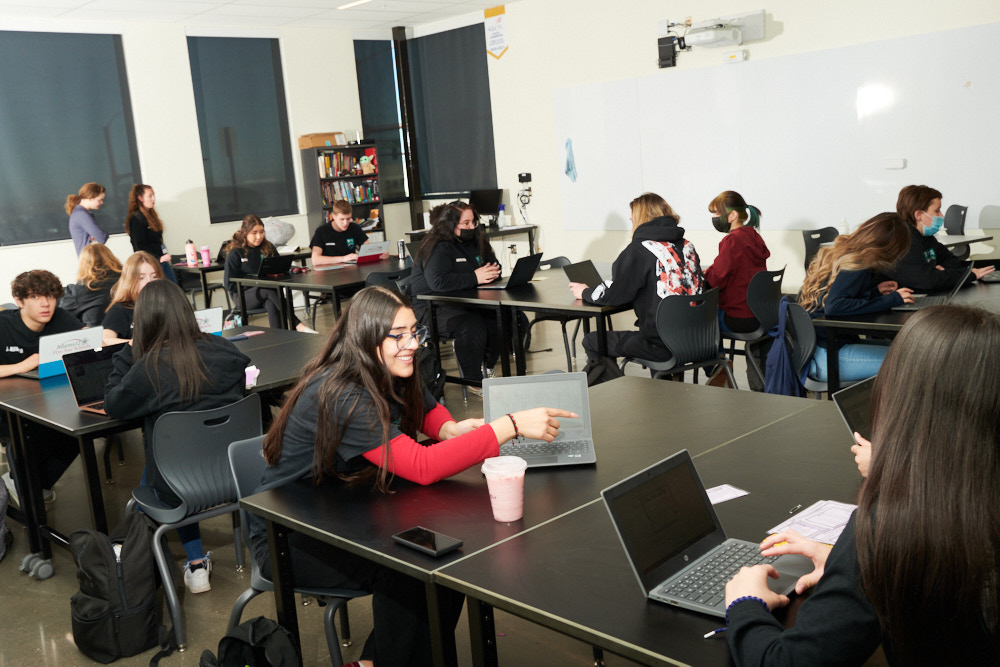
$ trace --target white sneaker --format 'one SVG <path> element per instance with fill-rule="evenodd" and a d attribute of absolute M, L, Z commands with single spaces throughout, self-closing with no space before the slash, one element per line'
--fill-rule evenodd
<path fill-rule="evenodd" d="M 197 569 L 191 569 L 190 563 L 185 563 L 184 570 L 184 582 L 190 593 L 195 594 L 211 591 L 210 574 L 212 567 L 210 557 L 212 552 L 208 552 L 205 556 L 203 561 Z"/>
<path fill-rule="evenodd" d="M 2 479 L 7 488 L 10 502 L 20 507 L 19 497 L 16 486 L 9 471 L 2 474 Z"/>

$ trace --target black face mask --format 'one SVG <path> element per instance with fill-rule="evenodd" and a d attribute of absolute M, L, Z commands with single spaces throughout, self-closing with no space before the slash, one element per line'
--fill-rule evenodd
<path fill-rule="evenodd" d="M 723 221 L 720 216 L 713 216 L 711 219 L 713 225 L 716 230 L 722 233 L 727 233 L 731 230 L 728 221 Z"/>
<path fill-rule="evenodd" d="M 459 239 L 463 242 L 467 242 L 475 240 L 477 237 L 477 229 L 473 228 L 474 229 L 463 229 L 459 230 Z"/>

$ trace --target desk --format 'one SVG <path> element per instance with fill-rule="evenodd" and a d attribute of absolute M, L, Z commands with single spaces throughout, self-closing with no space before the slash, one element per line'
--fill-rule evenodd
<path fill-rule="evenodd" d="M 502 228 L 492 227 L 487 228 L 486 234 L 488 238 L 501 238 L 512 235 L 523 234 L 527 234 L 529 245 L 529 254 L 535 252 L 534 234 L 538 225 L 519 225 L 517 226 L 510 226 Z M 404 232 L 413 241 L 417 241 L 422 239 L 426 234 L 428 230 L 416 230 Z"/>
<path fill-rule="evenodd" d="M 597 465 L 531 469 L 525 478 L 525 515 L 519 522 L 501 523 L 493 521 L 485 482 L 476 466 L 432 486 L 419 486 L 397 478 L 393 483 L 395 493 L 386 495 L 341 484 L 327 484 L 320 488 L 298 483 L 244 498 L 240 505 L 267 521 L 279 621 L 297 640 L 298 630 L 293 591 L 294 579 L 287 556 L 287 536 L 292 531 L 298 531 L 423 581 L 428 589 L 429 619 L 437 620 L 436 587 L 443 585 L 461 590 L 451 567 L 507 543 L 509 539 L 531 530 L 546 534 L 556 518 L 593 504 L 603 489 L 685 447 L 700 456 L 797 414 L 822 409 L 812 401 L 625 376 L 590 389 L 590 396 Z M 393 543 L 390 535 L 418 524 L 464 540 L 464 547 L 437 560 Z M 433 643 L 438 664 L 457 664 L 453 635 L 434 624 Z M 848 442 L 844 447 L 846 461 L 853 467 Z M 638 586 L 632 578 L 629 589 L 638 594 Z M 850 438 L 842 424 L 837 433 Z M 770 431 L 771 436 L 782 439 L 780 431 Z M 608 539 L 616 539 L 608 523 Z M 620 426 L 630 424 L 626 433 Z"/>
<path fill-rule="evenodd" d="M 951 248 L 960 245 L 967 245 L 978 242 L 985 242 L 993 239 L 993 235 L 981 234 L 963 235 L 942 235 L 935 238 L 946 247 Z"/>

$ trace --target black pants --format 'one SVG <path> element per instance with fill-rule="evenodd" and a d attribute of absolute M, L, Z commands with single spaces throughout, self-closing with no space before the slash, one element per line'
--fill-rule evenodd
<path fill-rule="evenodd" d="M 654 361 L 666 361 L 672 356 L 669 350 L 661 344 L 654 344 L 637 331 L 607 331 L 607 356 L 612 358 L 623 357 L 639 358 Z M 595 331 L 584 336 L 583 344 L 588 360 L 595 360 L 600 356 L 598 352 L 598 335 Z"/>
<path fill-rule="evenodd" d="M 425 586 L 422 582 L 327 544 L 294 532 L 289 538 L 296 587 L 313 587 L 365 589 L 372 591 L 374 639 L 367 642 L 361 658 L 374 660 L 378 665 L 423 666 L 432 664 Z M 443 588 L 439 597 L 445 630 L 454 631 L 461 613 L 464 595 Z M 266 539 L 256 539 L 254 545 L 254 553 L 265 577 L 272 578 Z"/>
<path fill-rule="evenodd" d="M 79 454 L 79 445 L 76 439 L 23 418 L 22 423 L 26 449 L 30 448 L 36 458 L 41 475 L 41 484 L 43 489 L 51 489 L 58 480 Z M 0 430 L 6 437 L 9 428 L 12 432 L 14 427 L 3 424 L 4 420 L 0 415 Z M 14 457 L 14 447 L 10 446 L 7 453 L 9 457 Z M 14 465 L 10 466 L 13 480 Z M 13 439 L 13 432 L 9 434 Z"/>
<path fill-rule="evenodd" d="M 280 301 L 277 289 L 253 286 L 245 288 L 245 298 L 247 310 L 263 308 L 267 311 L 270 328 L 282 328 L 282 318 Z M 291 327 L 296 328 L 301 321 L 293 313 Z"/>
<path fill-rule="evenodd" d="M 439 335 L 454 338 L 455 352 L 463 378 L 473 380 L 482 380 L 482 364 L 491 369 L 498 361 L 501 349 L 500 331 L 495 311 L 484 309 L 443 306 L 436 309 Z"/>

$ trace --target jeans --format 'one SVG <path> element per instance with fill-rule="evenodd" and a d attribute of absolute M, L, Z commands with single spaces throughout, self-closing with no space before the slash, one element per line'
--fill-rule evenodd
<path fill-rule="evenodd" d="M 888 350 L 888 340 L 885 344 L 871 343 L 856 343 L 844 345 L 839 348 L 838 359 L 838 365 L 841 381 L 852 381 L 866 379 L 877 374 Z M 822 382 L 828 381 L 827 366 L 827 349 L 818 345 L 809 363 L 808 376 Z"/>
<path fill-rule="evenodd" d="M 170 262 L 161 262 L 161 267 L 163 270 L 165 279 L 175 283 L 175 284 L 179 284 L 179 281 L 175 272 Z"/>
<path fill-rule="evenodd" d="M 187 557 L 188 562 L 202 560 L 205 556 L 202 543 L 199 523 L 194 523 L 177 529 L 178 538 L 180 538 Z M 141 486 L 150 486 L 147 481 L 147 471 L 144 467 L 140 483 Z M 154 493 L 160 498 L 160 491 L 154 488 Z"/>

